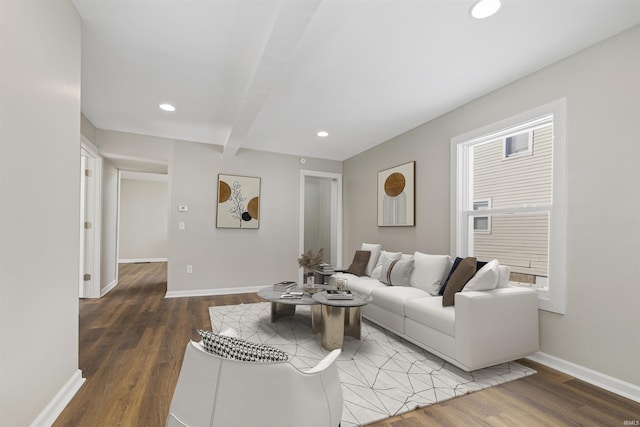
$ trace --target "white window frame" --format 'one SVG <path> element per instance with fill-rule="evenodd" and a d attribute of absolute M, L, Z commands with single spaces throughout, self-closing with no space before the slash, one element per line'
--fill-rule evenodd
<path fill-rule="evenodd" d="M 492 205 L 492 201 L 491 198 L 479 198 L 473 200 L 473 210 L 478 211 L 484 210 L 491 209 Z M 476 229 L 474 220 L 474 233 L 479 234 L 491 234 L 491 215 L 478 215 L 474 217 L 477 218 L 487 217 L 487 229 Z M 486 203 L 486 207 L 476 209 L 475 205 L 478 203 Z"/>
<path fill-rule="evenodd" d="M 567 169 L 566 152 L 566 99 L 560 99 L 525 112 L 455 137 L 451 139 L 451 256 L 468 256 L 469 247 L 469 217 L 477 215 L 478 211 L 469 210 L 469 195 L 465 183 L 469 182 L 468 175 L 470 171 L 469 158 L 463 152 L 471 145 L 480 141 L 499 138 L 516 133 L 518 126 L 528 127 L 537 120 L 541 120 L 548 115 L 553 115 L 553 185 L 552 190 L 553 198 L 550 210 L 548 286 L 537 290 L 540 309 L 565 315 L 566 307 L 566 237 L 567 233 L 566 228 L 566 173 Z M 541 207 L 527 206 L 517 210 L 531 212 L 539 211 Z M 503 213 L 509 213 L 515 209 L 505 209 Z"/>

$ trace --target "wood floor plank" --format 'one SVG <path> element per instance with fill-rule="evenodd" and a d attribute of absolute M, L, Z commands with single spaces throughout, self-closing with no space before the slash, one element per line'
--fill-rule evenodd
<path fill-rule="evenodd" d="M 212 306 L 261 302 L 257 294 L 246 294 L 166 299 L 166 263 L 146 263 L 142 264 L 121 264 L 119 272 L 119 285 L 102 298 L 80 301 L 79 364 L 86 382 L 55 423 L 55 427 L 98 427 L 125 426 L 160 427 L 164 425 L 181 365 L 185 347 L 190 339 L 198 340 L 197 328 L 211 329 L 208 308 Z M 625 420 L 640 420 L 640 403 L 629 400 L 529 360 L 519 361 L 537 370 L 538 374 L 420 409 L 372 424 L 376 427 L 471 426 L 511 427 L 516 426 L 622 426 Z"/>

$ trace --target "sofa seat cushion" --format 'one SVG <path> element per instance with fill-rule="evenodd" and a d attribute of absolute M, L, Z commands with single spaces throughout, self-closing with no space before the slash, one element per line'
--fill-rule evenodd
<path fill-rule="evenodd" d="M 388 287 L 376 279 L 371 278 L 366 276 L 359 277 L 352 274 L 346 273 L 338 273 L 333 276 L 334 279 L 341 278 L 347 279 L 347 288 L 352 291 L 366 295 L 370 295 L 373 290 L 377 288 L 384 288 Z"/>
<path fill-rule="evenodd" d="M 404 307 L 406 302 L 418 298 L 422 298 L 429 295 L 428 293 L 417 288 L 396 286 L 385 286 L 382 288 L 374 288 L 370 294 L 373 298 L 372 304 L 373 304 L 404 317 Z"/>
<path fill-rule="evenodd" d="M 429 297 L 414 299 L 406 302 L 404 307 L 405 313 L 405 317 L 409 318 L 417 322 L 453 337 L 455 336 L 455 306 L 442 307 L 442 297 L 433 297 Z"/>

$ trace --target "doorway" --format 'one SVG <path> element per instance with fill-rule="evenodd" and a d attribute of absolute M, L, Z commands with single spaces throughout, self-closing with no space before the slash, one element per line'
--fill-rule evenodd
<path fill-rule="evenodd" d="M 300 254 L 311 248 L 315 252 L 321 248 L 324 248 L 324 261 L 338 267 L 342 267 L 342 175 L 340 174 L 305 170 L 301 170 L 300 187 L 301 194 L 300 201 L 300 237 L 299 248 Z M 299 274 L 299 280 L 302 281 L 302 269 Z"/>
<path fill-rule="evenodd" d="M 168 175 L 164 173 L 141 172 L 120 170 L 119 175 L 117 257 L 118 264 L 135 263 L 168 262 L 168 230 L 169 206 Z"/>

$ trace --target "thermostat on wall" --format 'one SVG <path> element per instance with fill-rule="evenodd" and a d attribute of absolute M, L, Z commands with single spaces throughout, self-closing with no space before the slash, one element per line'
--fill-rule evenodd
<path fill-rule="evenodd" d="M 186 205 L 179 205 L 178 207 L 178 211 L 181 212 L 187 212 L 188 210 L 188 206 Z"/>

